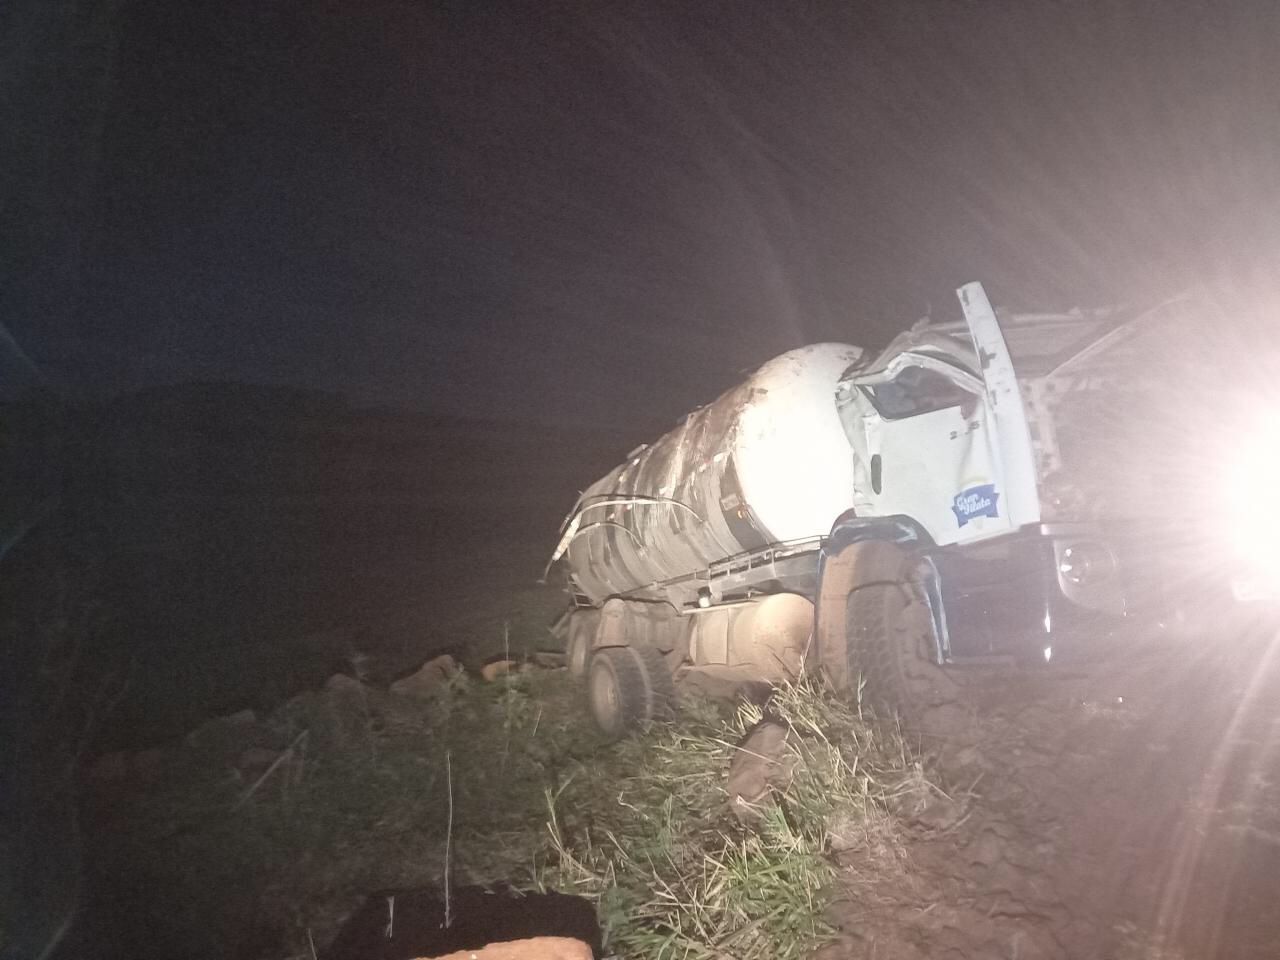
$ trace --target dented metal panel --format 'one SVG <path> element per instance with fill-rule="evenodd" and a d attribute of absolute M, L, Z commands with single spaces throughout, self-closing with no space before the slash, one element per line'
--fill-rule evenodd
<path fill-rule="evenodd" d="M 565 556 L 574 588 L 595 602 L 709 568 L 718 561 L 781 541 L 825 536 L 832 519 L 850 505 L 853 485 L 851 454 L 835 409 L 835 388 L 842 373 L 862 356 L 859 348 L 841 344 L 819 344 L 789 352 L 769 362 L 746 381 L 685 418 L 679 426 L 649 446 L 643 447 L 584 492 L 566 524 L 554 558 Z"/>

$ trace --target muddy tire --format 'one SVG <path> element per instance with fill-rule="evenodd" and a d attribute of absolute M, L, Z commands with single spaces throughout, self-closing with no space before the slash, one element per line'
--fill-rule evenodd
<path fill-rule="evenodd" d="M 862 683 L 862 697 L 882 718 L 897 717 L 908 727 L 920 727 L 931 710 L 956 702 L 957 689 L 953 680 L 932 660 L 932 639 L 928 610 L 919 587 L 906 578 L 902 552 L 889 545 L 870 545 L 863 577 L 847 599 L 847 653 L 849 660 L 849 675 L 856 691 Z"/>
<path fill-rule="evenodd" d="M 610 647 L 598 650 L 591 656 L 587 682 L 587 694 L 589 707 L 598 727 L 611 738 L 618 738 L 648 721 L 668 718 L 673 711 L 675 696 L 671 675 L 660 653 L 646 644 L 624 647 Z"/>
<path fill-rule="evenodd" d="M 576 611 L 570 616 L 565 651 L 567 668 L 572 677 L 579 679 L 586 677 L 593 647 L 600 620 L 600 613 L 595 610 Z"/>

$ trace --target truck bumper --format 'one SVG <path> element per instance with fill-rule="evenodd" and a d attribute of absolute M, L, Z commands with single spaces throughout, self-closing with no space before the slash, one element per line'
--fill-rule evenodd
<path fill-rule="evenodd" d="M 928 553 L 937 574 L 945 621 L 945 642 L 940 645 L 945 659 L 954 662 L 998 656 L 1037 659 L 1093 641 L 1119 639 L 1122 634 L 1164 631 L 1183 633 L 1247 629 L 1252 623 L 1280 621 L 1280 592 L 1232 571 L 1214 568 L 1196 546 L 1147 529 L 1107 528 L 1080 523 L 1031 527 L 1013 536 L 979 544 L 936 548 Z"/>

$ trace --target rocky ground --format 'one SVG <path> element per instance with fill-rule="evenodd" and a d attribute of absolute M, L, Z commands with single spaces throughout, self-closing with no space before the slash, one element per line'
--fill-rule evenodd
<path fill-rule="evenodd" d="M 1280 939 L 1280 913 L 1273 881 L 1280 871 L 1280 666 L 1271 635 L 1223 636 L 1125 650 L 1079 665 L 1033 675 L 1001 674 L 970 679 L 967 720 L 930 742 L 954 803 L 940 803 L 919 820 L 910 849 L 910 884 L 890 880 L 879 903 L 844 903 L 838 913 L 843 938 L 828 950 L 828 957 L 951 958 L 1178 960 L 1275 957 Z"/>
<path fill-rule="evenodd" d="M 919 739 L 926 773 L 946 794 L 902 807 L 901 847 L 890 858 L 869 857 L 865 845 L 837 855 L 852 891 L 827 911 L 839 934 L 821 958 L 1017 960 L 1196 960 L 1275 957 L 1280 932 L 1273 880 L 1280 868 L 1279 716 L 1280 664 L 1269 636 L 1259 635 L 1216 645 L 1186 642 L 1135 647 L 1043 672 L 986 671 L 965 676 L 963 707 L 951 715 L 949 728 Z M 287 704 L 273 721 L 226 717 L 197 731 L 182 749 L 186 760 L 143 752 L 99 771 L 98 801 L 119 796 L 121 782 L 136 793 L 164 762 L 210 773 L 209 763 L 190 763 L 205 738 L 231 738 L 223 777 L 209 780 L 211 799 L 222 795 L 231 837 L 237 820 L 252 821 L 242 802 L 261 780 L 270 791 L 288 790 L 293 753 L 307 750 L 288 735 L 305 723 L 317 731 L 315 711 L 354 696 L 395 728 L 406 723 L 406 708 L 441 682 L 431 665 L 387 694 L 362 694 L 354 679 L 336 680 L 316 698 Z M 307 862 L 279 858 L 270 895 L 287 901 L 293 884 L 340 902 L 355 891 L 349 876 L 316 881 L 325 854 L 314 843 L 330 836 L 334 858 L 349 857 L 353 846 L 380 845 L 382 859 L 406 842 L 385 836 L 391 829 L 417 830 L 398 820 L 416 804 L 397 791 L 414 789 L 410 774 L 392 769 L 387 794 L 365 793 L 357 808 L 376 795 L 384 813 L 320 824 L 298 850 Z M 510 806 L 511 828 L 539 816 L 536 797 Z M 350 768 L 365 777 L 388 775 L 389 753 Z M 353 712 L 349 749 L 361 754 L 367 714 Z M 254 749 L 248 732 L 280 727 L 268 748 Z M 575 708 L 569 705 L 561 743 L 575 741 Z M 543 710 L 522 699 L 520 723 L 527 727 Z M 212 863 L 202 869 L 225 885 L 236 876 Z M 184 844 L 183 827 L 170 825 L 161 842 Z M 432 877 L 434 869 L 400 871 L 406 879 Z M 217 845 L 194 845 L 200 856 L 216 856 Z M 434 721 L 417 719 L 413 728 L 426 731 Z"/>

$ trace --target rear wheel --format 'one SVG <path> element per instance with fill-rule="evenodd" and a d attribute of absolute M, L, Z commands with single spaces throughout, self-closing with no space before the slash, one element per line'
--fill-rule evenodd
<path fill-rule="evenodd" d="M 610 647 L 597 650 L 590 658 L 587 687 L 589 708 L 599 728 L 610 737 L 620 737 L 647 721 L 667 718 L 673 711 L 675 696 L 671 674 L 661 654 L 655 649 L 645 644 L 625 647 Z"/>
<path fill-rule="evenodd" d="M 954 682 L 934 660 L 931 620 L 920 586 L 907 578 L 903 552 L 889 544 L 870 544 L 858 585 L 848 597 L 846 622 L 850 679 L 879 714 L 886 717 L 897 715 L 909 726 L 921 725 L 930 709 L 955 701 L 957 692 Z"/>

